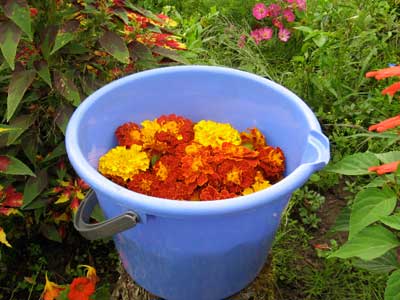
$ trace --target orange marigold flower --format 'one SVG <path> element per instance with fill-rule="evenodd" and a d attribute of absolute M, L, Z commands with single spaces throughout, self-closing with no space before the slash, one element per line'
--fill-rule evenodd
<path fill-rule="evenodd" d="M 382 95 L 384 95 L 388 94 L 393 97 L 396 92 L 400 90 L 400 82 L 397 82 L 393 84 L 383 90 L 382 91 Z"/>
<path fill-rule="evenodd" d="M 152 195 L 154 188 L 155 190 L 155 185 L 159 184 L 159 179 L 158 181 L 157 176 L 152 173 L 142 172 L 140 172 L 132 177 L 130 181 L 127 184 L 127 188 L 138 193 L 146 194 L 148 195 Z"/>
<path fill-rule="evenodd" d="M 211 163 L 211 147 L 200 147 L 201 151 L 192 152 L 192 148 L 195 145 L 191 145 L 186 147 L 187 150 L 185 155 L 181 157 L 182 169 L 182 175 L 186 184 L 196 182 L 200 186 L 204 185 L 208 180 L 208 175 L 214 174 L 215 172 L 213 165 Z"/>
<path fill-rule="evenodd" d="M 384 132 L 384 131 L 400 126 L 400 115 L 397 115 L 397 116 L 390 118 L 380 122 L 380 123 L 371 126 L 367 129 L 370 131 Z"/>
<path fill-rule="evenodd" d="M 115 134 L 117 138 L 119 147 L 120 146 L 126 146 L 128 147 L 134 144 L 141 145 L 143 144 L 141 137 L 140 127 L 136 123 L 130 122 L 129 122 L 120 126 L 116 129 Z"/>
<path fill-rule="evenodd" d="M 45 285 L 41 298 L 44 300 L 53 300 L 57 299 L 57 298 L 61 292 L 61 291 L 65 289 L 65 287 L 60 286 L 55 283 L 50 281 L 47 276 L 47 272 L 45 276 L 46 281 Z"/>
<path fill-rule="evenodd" d="M 366 77 L 368 78 L 373 77 L 378 80 L 379 80 L 390 77 L 396 76 L 400 76 L 400 66 L 396 66 L 392 67 L 386 68 L 380 70 L 368 72 L 366 73 Z"/>
<path fill-rule="evenodd" d="M 264 135 L 256 128 L 252 128 L 251 130 L 250 128 L 250 132 L 241 132 L 240 135 L 242 142 L 242 146 L 247 146 L 251 145 L 253 149 L 257 150 L 266 146 L 266 140 Z"/>
<path fill-rule="evenodd" d="M 197 185 L 194 183 L 187 184 L 183 182 L 178 181 L 174 183 L 174 185 L 164 182 L 160 182 L 160 184 L 156 186 L 155 190 L 154 190 L 152 195 L 158 197 L 177 200 L 189 200 L 193 198 L 193 194 L 195 189 Z"/>
<path fill-rule="evenodd" d="M 218 174 L 222 177 L 222 181 L 223 185 L 229 192 L 234 193 L 240 193 L 244 189 L 250 187 L 254 183 L 255 171 L 254 166 L 253 166 L 245 160 L 238 161 L 226 160 L 221 164 L 219 165 L 217 170 Z"/>
<path fill-rule="evenodd" d="M 70 285 L 70 289 L 68 293 L 68 299 L 73 300 L 90 300 L 90 296 L 95 292 L 95 287 L 96 283 L 91 279 L 86 277 L 78 277 L 73 279 L 72 283 Z"/>
<path fill-rule="evenodd" d="M 281 179 L 283 175 L 285 168 L 285 163 L 284 165 L 285 158 L 283 152 L 279 147 L 275 148 L 270 146 L 267 146 L 262 149 L 260 149 L 259 154 L 259 166 L 264 170 L 265 179 L 273 183 L 274 183 Z"/>
<path fill-rule="evenodd" d="M 368 171 L 372 172 L 376 172 L 379 176 L 380 175 L 388 173 L 391 173 L 396 171 L 400 163 L 400 160 L 399 160 L 397 161 L 396 161 L 378 166 L 373 166 L 368 168 Z"/>
<path fill-rule="evenodd" d="M 200 200 L 219 200 L 223 199 L 232 198 L 236 197 L 237 195 L 228 191 L 224 189 L 221 191 L 219 191 L 215 188 L 211 186 L 207 186 L 201 190 L 200 193 Z"/>

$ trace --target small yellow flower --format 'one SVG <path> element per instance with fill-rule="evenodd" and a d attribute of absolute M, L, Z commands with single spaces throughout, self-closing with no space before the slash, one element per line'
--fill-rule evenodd
<path fill-rule="evenodd" d="M 155 141 L 155 134 L 161 130 L 161 126 L 160 125 L 157 121 L 157 119 L 152 120 L 154 121 L 146 120 L 141 123 L 142 127 L 141 131 L 143 140 L 143 144 L 145 148 L 150 145 L 153 145 Z"/>
<path fill-rule="evenodd" d="M 118 146 L 112 149 L 100 158 L 99 163 L 99 172 L 106 176 L 117 176 L 121 178 L 126 181 L 136 174 L 140 171 L 146 171 L 149 167 L 150 163 L 150 159 L 146 153 L 142 151 L 142 146 L 138 145 L 133 145 L 128 149 L 123 146 Z"/>
<path fill-rule="evenodd" d="M 208 146 L 210 145 L 215 148 L 220 147 L 223 143 L 227 142 L 236 145 L 240 145 L 241 143 L 240 133 L 236 130 L 229 124 L 225 123 L 220 123 L 212 121 L 206 120 L 202 120 L 195 125 L 194 128 L 195 135 L 194 140 L 204 146 Z"/>

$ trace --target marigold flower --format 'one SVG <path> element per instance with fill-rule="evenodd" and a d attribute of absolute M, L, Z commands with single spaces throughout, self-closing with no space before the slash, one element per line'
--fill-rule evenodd
<path fill-rule="evenodd" d="M 120 146 L 126 146 L 128 147 L 134 144 L 141 145 L 143 145 L 143 141 L 141 139 L 141 135 L 140 128 L 138 124 L 131 122 L 127 122 L 129 123 L 125 123 L 117 128 L 115 132 L 116 137 L 117 137 L 119 147 Z"/>
<path fill-rule="evenodd" d="M 65 287 L 63 287 L 55 283 L 50 281 L 47 276 L 47 274 L 46 272 L 45 278 L 46 280 L 44 290 L 43 290 L 41 298 L 44 300 L 55 300 L 60 295 L 61 291 L 65 289 Z"/>
<path fill-rule="evenodd" d="M 283 152 L 279 147 L 275 148 L 270 146 L 267 146 L 259 151 L 259 163 L 260 167 L 264 170 L 265 175 L 265 179 L 273 183 L 276 182 L 282 178 L 285 167 L 284 161 L 285 159 Z"/>
<path fill-rule="evenodd" d="M 279 33 L 278 31 L 278 35 L 279 39 L 283 42 L 287 42 L 290 39 L 291 33 L 288 29 L 284 28 L 280 28 Z"/>
<path fill-rule="evenodd" d="M 251 145 L 251 147 L 255 150 L 257 150 L 265 147 L 266 145 L 266 140 L 264 135 L 256 128 L 252 128 L 251 127 L 250 132 L 241 132 L 240 134 L 243 146 L 247 146 Z"/>
<path fill-rule="evenodd" d="M 218 174 L 222 177 L 222 182 L 224 186 L 229 192 L 234 193 L 240 193 L 244 189 L 248 188 L 254 183 L 255 171 L 254 167 L 250 163 L 245 160 L 238 161 L 226 160 L 219 165 L 217 170 Z"/>
<path fill-rule="evenodd" d="M 200 200 L 219 200 L 223 199 L 232 198 L 236 197 L 237 195 L 233 193 L 231 193 L 225 189 L 221 190 L 223 191 L 218 191 L 217 189 L 212 186 L 207 186 L 200 191 Z"/>
<path fill-rule="evenodd" d="M 92 279 L 85 277 L 78 277 L 73 279 L 72 283 L 70 285 L 70 289 L 68 293 L 68 299 L 75 300 L 90 300 L 90 296 L 95 292 L 95 283 Z"/>
<path fill-rule="evenodd" d="M 262 190 L 267 188 L 271 186 L 270 182 L 267 180 L 265 180 L 261 172 L 259 171 L 257 171 L 257 173 L 255 177 L 255 181 L 251 186 L 251 187 L 246 188 L 242 193 L 242 195 L 246 195 Z"/>
<path fill-rule="evenodd" d="M 400 160 L 399 160 L 397 161 L 396 161 L 378 166 L 373 166 L 368 168 L 368 171 L 372 172 L 376 172 L 379 176 L 380 175 L 388 173 L 391 173 L 396 171 L 400 163 Z"/>
<path fill-rule="evenodd" d="M 266 17 L 267 15 L 267 8 L 265 4 L 263 3 L 257 3 L 253 8 L 252 12 L 254 17 L 258 20 L 260 20 Z"/>
<path fill-rule="evenodd" d="M 383 90 L 382 91 L 382 95 L 384 95 L 388 94 L 393 97 L 396 92 L 400 90 L 400 82 L 397 82 L 393 84 Z"/>
<path fill-rule="evenodd" d="M 130 181 L 128 182 L 127 187 L 129 189 L 136 192 L 149 195 L 152 195 L 153 191 L 155 188 L 155 184 L 158 184 L 159 181 L 155 175 L 151 173 L 144 172 L 140 172 L 132 177 Z"/>
<path fill-rule="evenodd" d="M 371 126 L 367 129 L 370 131 L 384 132 L 384 131 L 400 126 L 400 115 L 397 115 L 397 116 L 390 118 L 380 122 L 380 123 Z"/>
<path fill-rule="evenodd" d="M 234 144 L 235 145 L 240 145 L 241 143 L 240 133 L 229 124 L 225 123 L 220 123 L 208 120 L 203 120 L 194 125 L 194 141 L 204 146 L 219 147 L 225 142 Z"/>
<path fill-rule="evenodd" d="M 121 177 L 125 181 L 131 178 L 140 171 L 146 171 L 149 167 L 150 160 L 146 152 L 142 152 L 142 147 L 138 145 L 132 145 L 129 149 L 122 146 L 118 146 L 112 149 L 100 158 L 98 168 L 101 173 L 106 176 L 108 175 Z"/>
<path fill-rule="evenodd" d="M 378 80 L 381 80 L 390 77 L 396 76 L 400 76 L 400 66 L 393 66 L 395 67 L 390 67 L 382 69 L 375 71 L 371 71 L 366 73 L 366 77 L 368 78 L 373 77 Z"/>

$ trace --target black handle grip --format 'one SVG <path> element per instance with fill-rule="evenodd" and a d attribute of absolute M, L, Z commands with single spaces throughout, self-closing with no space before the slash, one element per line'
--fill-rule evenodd
<path fill-rule="evenodd" d="M 74 226 L 77 231 L 79 231 L 82 236 L 89 240 L 93 240 L 105 238 L 108 238 L 116 234 L 128 229 L 132 228 L 139 222 L 139 218 L 137 214 L 132 211 L 128 211 L 121 215 L 105 221 L 98 223 L 92 224 L 88 223 L 91 215 L 96 204 L 98 204 L 98 200 L 95 193 L 92 191 L 90 191 L 80 205 L 74 219 Z"/>

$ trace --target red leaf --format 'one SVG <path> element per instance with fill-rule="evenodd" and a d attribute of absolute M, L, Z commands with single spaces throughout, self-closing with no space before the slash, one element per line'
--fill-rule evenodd
<path fill-rule="evenodd" d="M 10 163 L 10 158 L 9 158 L 6 156 L 0 156 L 0 170 L 1 172 L 5 172 L 7 170 Z"/>
<path fill-rule="evenodd" d="M 11 186 L 10 186 L 5 189 L 5 194 L 6 194 L 5 198 L 6 198 L 4 202 L 2 204 L 3 206 L 12 207 L 18 207 L 22 206 L 23 202 L 23 194 L 19 192 L 16 192 L 15 188 Z"/>

